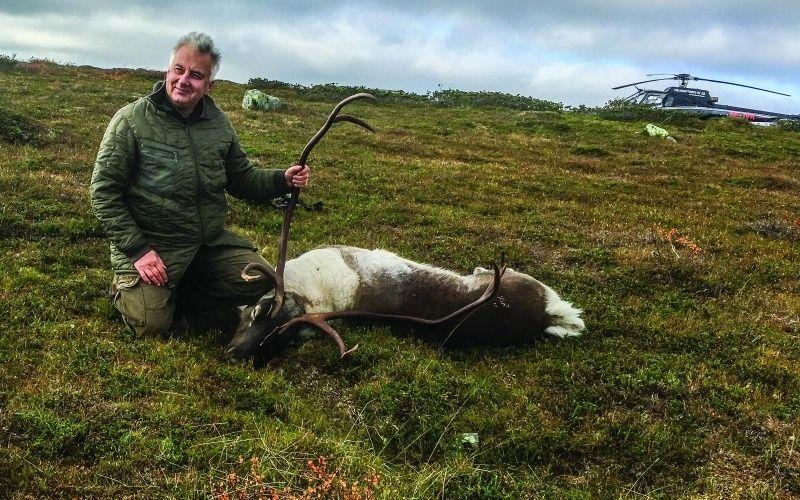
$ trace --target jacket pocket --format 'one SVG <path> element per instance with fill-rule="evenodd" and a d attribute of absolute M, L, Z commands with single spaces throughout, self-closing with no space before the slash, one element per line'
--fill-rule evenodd
<path fill-rule="evenodd" d="M 223 192 L 227 183 L 227 179 L 225 165 L 225 160 L 215 160 L 210 167 L 205 168 L 203 174 L 203 180 L 204 188 L 209 194 L 214 194 Z"/>
<path fill-rule="evenodd" d="M 118 290 L 126 290 L 130 289 L 134 287 L 139 283 L 141 279 L 139 275 L 131 274 L 127 275 L 122 275 L 116 276 L 116 280 L 115 285 Z"/>
<path fill-rule="evenodd" d="M 168 195 L 174 192 L 181 153 L 181 149 L 170 145 L 142 138 L 140 142 L 140 159 L 138 173 L 138 183 L 144 188 L 151 192 L 162 195 Z"/>
<path fill-rule="evenodd" d="M 142 327 L 145 323 L 144 294 L 139 275 L 135 274 L 127 274 L 123 275 L 115 275 L 113 284 L 114 294 L 112 301 L 116 309 L 122 314 L 124 322 L 131 328 Z"/>

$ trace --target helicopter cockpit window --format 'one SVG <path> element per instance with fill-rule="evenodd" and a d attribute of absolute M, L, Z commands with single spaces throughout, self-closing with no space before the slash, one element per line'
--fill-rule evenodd
<path fill-rule="evenodd" d="M 664 95 L 665 94 L 650 94 L 646 95 L 641 104 L 654 105 L 661 105 Z"/>

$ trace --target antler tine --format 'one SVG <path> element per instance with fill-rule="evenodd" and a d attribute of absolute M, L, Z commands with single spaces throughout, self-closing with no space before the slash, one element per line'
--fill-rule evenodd
<path fill-rule="evenodd" d="M 266 266 L 260 263 L 255 262 L 247 264 L 241 273 L 241 277 L 246 281 L 252 281 L 260 279 L 264 276 L 260 275 L 252 275 L 248 273 L 253 270 L 259 271 L 265 275 L 269 276 L 274 280 L 276 280 L 276 274 L 275 270 L 268 266 Z"/>
<path fill-rule="evenodd" d="M 438 319 L 429 319 L 411 316 L 376 313 L 358 310 L 353 310 L 325 313 L 313 313 L 293 318 L 276 329 L 275 333 L 281 334 L 293 326 L 303 323 L 317 327 L 329 335 L 337 345 L 342 357 L 354 351 L 358 345 L 348 350 L 337 331 L 330 326 L 327 321 L 344 318 L 357 318 L 403 321 L 428 326 L 436 326 L 473 311 L 493 299 L 499 291 L 502 277 L 507 269 L 505 254 L 502 254 L 500 265 L 493 263 L 494 275 L 493 281 L 478 299 L 448 315 Z"/>
<path fill-rule="evenodd" d="M 300 192 L 296 187 L 291 190 L 291 197 L 284 213 L 284 218 L 279 245 L 279 252 L 275 275 L 275 304 L 270 313 L 270 317 L 274 318 L 281 310 L 285 295 L 284 272 L 287 255 L 289 233 L 291 223 Z M 363 127 L 375 133 L 375 130 L 367 122 L 349 115 L 338 115 L 344 106 L 353 101 L 360 99 L 370 99 L 377 101 L 374 95 L 366 93 L 359 93 L 348 97 L 337 104 L 323 125 L 307 144 L 304 148 L 298 161 L 298 165 L 305 165 L 309 155 L 313 148 L 337 121 L 347 121 Z"/>
<path fill-rule="evenodd" d="M 345 121 L 353 123 L 369 130 L 374 133 L 377 131 L 368 123 L 356 117 L 349 115 L 339 115 L 334 118 L 334 122 L 338 122 Z"/>
<path fill-rule="evenodd" d="M 278 327 L 273 333 L 280 335 L 296 324 L 303 323 L 315 326 L 330 336 L 336 344 L 342 358 L 355 351 L 360 346 L 357 344 L 353 347 L 348 349 L 338 332 L 326 322 L 327 318 L 325 313 L 317 313 L 313 314 L 308 314 L 300 317 L 294 318 L 283 325 Z"/>
<path fill-rule="evenodd" d="M 324 136 L 336 121 L 337 116 L 343 107 L 353 101 L 360 99 L 369 99 L 377 101 L 376 97 L 368 93 L 359 93 L 348 97 L 337 104 L 323 125 L 307 144 L 301 154 L 297 164 L 304 165 L 312 149 Z M 373 128 L 361 120 L 355 121 L 343 118 L 337 121 L 350 121 L 366 128 L 374 132 Z"/>

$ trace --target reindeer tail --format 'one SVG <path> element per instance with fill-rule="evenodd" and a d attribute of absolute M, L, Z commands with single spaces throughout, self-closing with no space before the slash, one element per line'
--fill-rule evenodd
<path fill-rule="evenodd" d="M 561 338 L 581 335 L 582 331 L 585 327 L 584 321 L 580 317 L 581 310 L 575 308 L 572 304 L 561 299 L 559 295 L 550 288 L 545 286 L 546 294 L 546 306 L 545 311 L 549 318 L 550 325 L 545 329 L 545 333 L 556 336 Z"/>

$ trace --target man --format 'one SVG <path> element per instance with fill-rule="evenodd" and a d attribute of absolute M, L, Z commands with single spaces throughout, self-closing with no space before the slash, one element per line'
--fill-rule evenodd
<path fill-rule="evenodd" d="M 209 96 L 220 61 L 220 55 L 209 35 L 193 32 L 181 38 L 175 46 L 163 84 L 157 85 L 153 93 L 122 108 L 111 120 L 99 149 L 91 181 L 91 201 L 93 211 L 103 224 L 111 240 L 111 259 L 115 274 L 112 285 L 114 305 L 137 334 L 164 334 L 179 327 L 176 303 L 185 311 L 219 310 L 253 302 L 274 286 L 268 279 L 245 282 L 239 273 L 250 262 L 265 262 L 249 241 L 228 231 L 224 226 L 227 209 L 225 191 L 235 197 L 255 201 L 265 201 L 284 194 L 293 187 L 303 189 L 309 180 L 309 168 L 296 165 L 286 170 L 267 170 L 255 168 L 249 161 L 229 120 Z"/>

